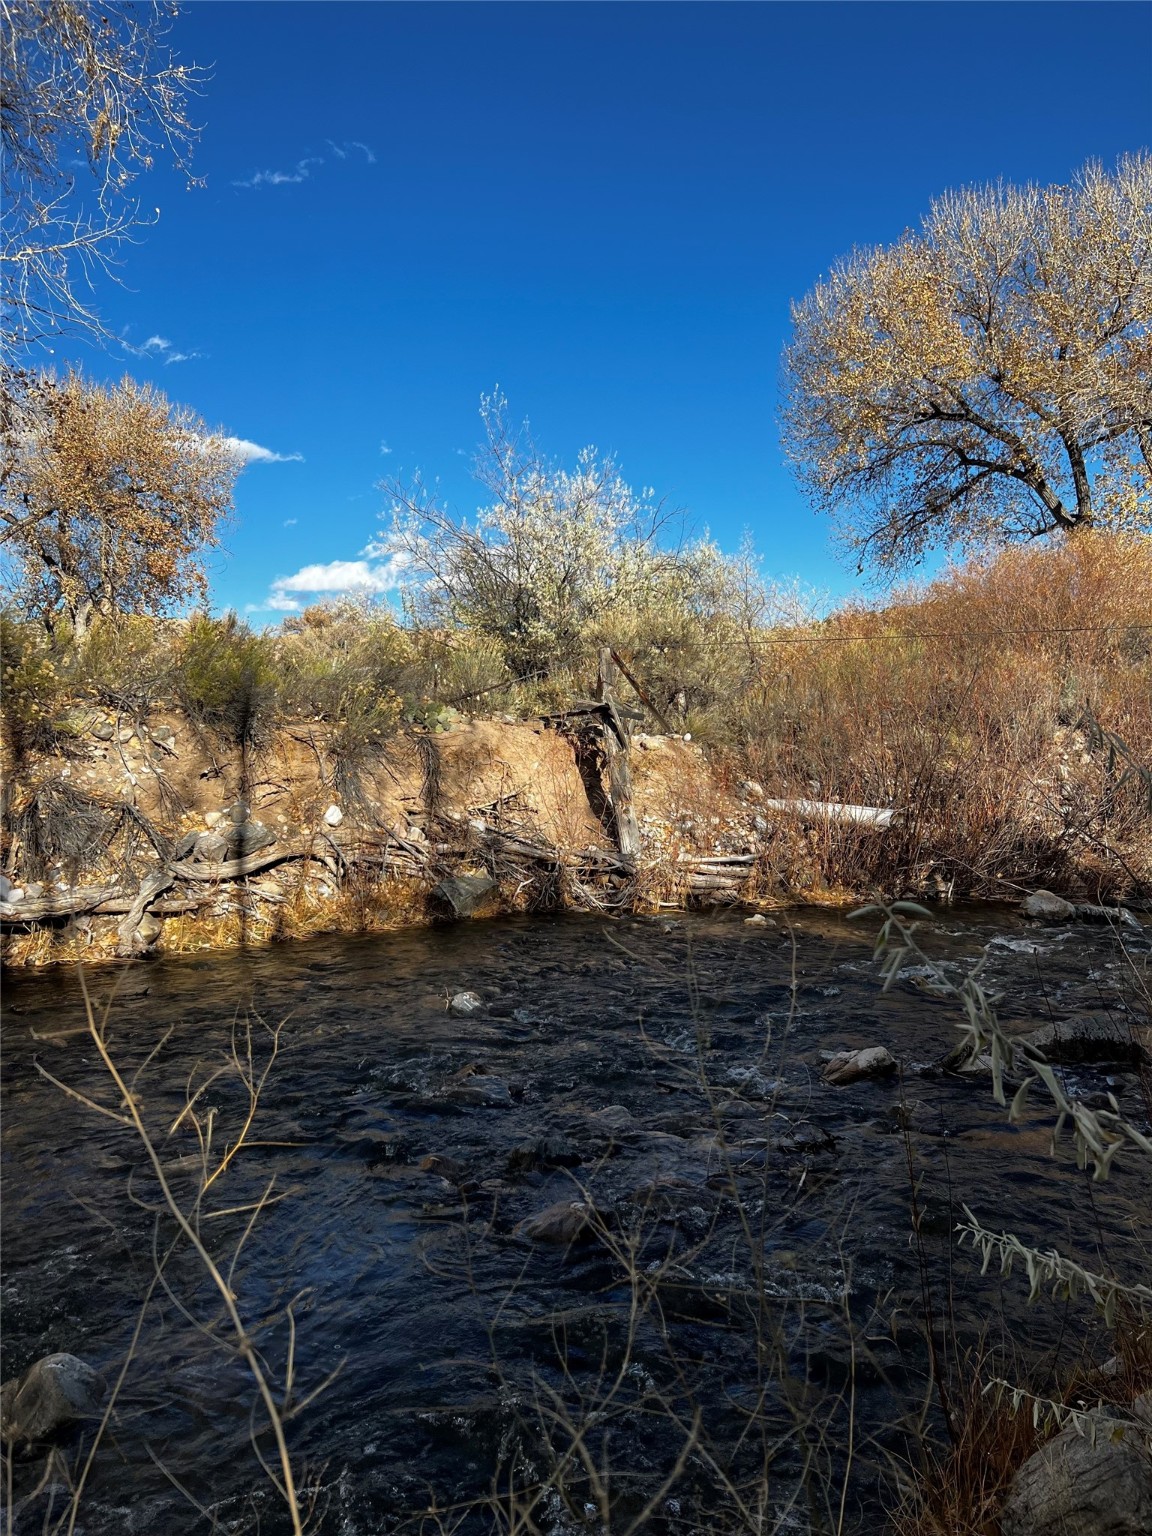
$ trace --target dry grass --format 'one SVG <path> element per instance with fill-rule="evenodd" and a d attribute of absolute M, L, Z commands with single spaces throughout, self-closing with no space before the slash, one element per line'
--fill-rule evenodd
<path fill-rule="evenodd" d="M 1128 1311 L 1119 1320 L 1113 1338 L 1115 1355 L 1107 1370 L 1091 1365 L 1065 1373 L 1054 1397 L 1040 1392 L 1033 1401 L 1050 1408 L 1035 1420 L 1028 1400 L 1015 1410 L 1008 1394 L 988 1390 L 988 1382 L 1002 1373 L 986 1355 L 977 1351 L 957 1363 L 951 1393 L 955 1439 L 942 1446 L 924 1445 L 921 1464 L 903 1471 L 904 1496 L 890 1518 L 894 1536 L 999 1536 L 999 1511 L 1016 1472 L 1025 1461 L 1060 1429 L 1060 1408 L 1079 1410 L 1104 1405 L 1127 1411 L 1135 1399 L 1152 1388 L 1152 1330 L 1147 1321 Z"/>
<path fill-rule="evenodd" d="M 1086 709 L 1143 764 L 1152 763 L 1152 542 L 1139 539 L 1083 537 L 1055 549 L 1018 549 L 952 573 L 920 593 L 882 610 L 845 609 L 820 624 L 779 634 L 766 646 L 760 684 L 744 703 L 739 761 L 775 797 L 797 796 L 901 808 L 903 824 L 882 840 L 851 826 L 822 828 L 821 870 L 829 885 L 1004 897 L 1020 887 L 1048 885 L 1097 897 L 1137 894 L 1152 888 L 1147 789 L 1094 746 L 1080 723 Z"/>

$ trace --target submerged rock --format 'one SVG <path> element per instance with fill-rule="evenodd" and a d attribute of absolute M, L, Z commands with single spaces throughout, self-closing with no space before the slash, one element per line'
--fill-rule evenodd
<path fill-rule="evenodd" d="M 877 1046 L 858 1050 L 848 1050 L 837 1053 L 826 1062 L 823 1071 L 824 1081 L 840 1087 L 862 1079 L 888 1076 L 897 1070 L 897 1061 L 885 1047 Z"/>
<path fill-rule="evenodd" d="M 1074 916 L 1081 921 L 1105 923 L 1143 932 L 1143 925 L 1133 912 L 1123 907 L 1111 907 L 1084 903 L 1075 905 Z"/>
<path fill-rule="evenodd" d="M 106 1393 L 106 1385 L 102 1377 L 84 1361 L 69 1353 L 56 1353 L 37 1360 L 21 1377 L 12 1379 L 0 1388 L 0 1435 L 8 1444 L 40 1442 L 78 1421 L 96 1414 Z"/>
<path fill-rule="evenodd" d="M 1017 1471 L 1001 1512 L 1001 1536 L 1146 1536 L 1152 1529 L 1152 1465 L 1143 1434 L 1137 1426 L 1120 1423 L 1099 1413 L 1095 1418 L 1095 1438 L 1071 1425 L 1033 1455 Z"/>
<path fill-rule="evenodd" d="M 518 1145 L 509 1152 L 505 1167 L 506 1174 L 513 1177 L 527 1173 L 541 1171 L 551 1168 L 578 1166 L 583 1160 L 580 1150 L 565 1137 L 558 1135 L 546 1135 L 535 1141 Z"/>
<path fill-rule="evenodd" d="M 611 1105 L 592 1113 L 590 1117 L 595 1125 L 608 1131 L 620 1133 L 634 1131 L 636 1127 L 635 1116 L 623 1105 Z"/>

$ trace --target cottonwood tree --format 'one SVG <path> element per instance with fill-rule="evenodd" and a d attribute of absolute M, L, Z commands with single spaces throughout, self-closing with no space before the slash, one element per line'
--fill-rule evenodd
<path fill-rule="evenodd" d="M 49 374 L 27 379 L 5 390 L 0 428 L 0 541 L 15 569 L 22 608 L 52 628 L 65 618 L 82 641 L 95 615 L 128 612 L 158 615 L 206 590 L 205 555 L 217 542 L 218 525 L 230 509 L 239 464 L 223 437 L 211 434 L 193 412 L 171 405 L 159 391 L 126 378 L 116 386 L 91 385 L 73 371 L 60 380 Z"/>
<path fill-rule="evenodd" d="M 469 521 L 451 513 L 425 483 L 382 482 L 391 502 L 392 521 L 372 553 L 400 555 L 406 569 L 408 607 L 425 623 L 465 628 L 496 640 L 514 677 L 541 676 L 572 662 L 596 639 L 610 639 L 639 614 L 662 617 L 675 629 L 675 619 L 705 614 L 749 594 L 749 573 L 706 538 L 667 547 L 659 539 L 671 519 L 650 488 L 637 494 L 622 479 L 612 458 L 585 448 L 571 472 L 544 459 L 524 428 L 511 431 L 503 396 L 483 396 L 481 410 L 488 440 L 477 461 L 476 475 L 492 500 Z"/>
<path fill-rule="evenodd" d="M 1152 524 L 1152 159 L 1145 153 L 1122 158 L 1112 174 L 1090 163 L 1069 186 L 994 186 L 951 193 L 934 202 L 921 227 L 889 248 L 853 254 L 793 309 L 793 337 L 785 355 L 788 385 L 784 415 L 787 448 L 819 508 L 834 513 L 861 562 L 893 570 L 917 561 L 931 546 L 972 546 L 1096 527 L 1138 529 Z"/>
<path fill-rule="evenodd" d="M 0 0 L 0 130 L 5 211 L 0 257 L 0 329 L 6 346 L 26 345 L 64 330 L 79 329 L 100 335 L 107 334 L 88 297 L 93 274 L 114 262 L 118 249 L 146 219 L 132 194 L 132 182 L 162 154 L 185 170 L 197 132 L 188 118 L 188 102 L 201 77 L 196 68 L 176 63 L 165 43 L 169 20 L 178 8 L 170 4 L 99 3 L 95 0 Z"/>

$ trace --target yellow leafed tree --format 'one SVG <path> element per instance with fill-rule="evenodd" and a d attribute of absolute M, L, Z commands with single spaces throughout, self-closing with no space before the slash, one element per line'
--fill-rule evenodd
<path fill-rule="evenodd" d="M 994 186 L 951 193 L 934 202 L 920 229 L 886 249 L 854 253 L 793 308 L 793 336 L 785 358 L 788 381 L 784 415 L 787 449 L 819 509 L 833 513 L 860 560 L 889 571 L 915 562 L 931 547 L 969 548 L 1090 527 L 1136 530 L 1152 526 L 1152 157 L 1144 153 L 1123 158 L 1113 173 L 1090 163 L 1069 186 Z"/>
<path fill-rule="evenodd" d="M 0 436 L 0 540 L 15 569 L 22 606 L 50 626 L 65 617 L 82 640 L 96 614 L 122 612 L 160 614 L 206 590 L 204 555 L 216 543 L 219 524 L 230 509 L 239 465 L 224 439 L 211 433 L 191 411 L 171 405 L 159 391 L 126 378 L 114 387 L 93 385 L 72 372 L 60 380 L 50 375 L 19 381 L 5 389 L 3 430 Z"/>

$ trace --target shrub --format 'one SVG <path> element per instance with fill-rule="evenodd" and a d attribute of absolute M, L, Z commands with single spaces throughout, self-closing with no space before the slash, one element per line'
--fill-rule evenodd
<path fill-rule="evenodd" d="M 193 721 L 216 731 L 238 744 L 256 743 L 270 724 L 276 693 L 276 675 L 272 640 L 255 634 L 232 614 L 217 620 L 201 614 L 190 620 L 181 638 L 176 642 L 173 687 L 177 701 Z"/>

